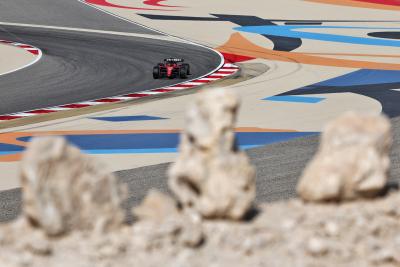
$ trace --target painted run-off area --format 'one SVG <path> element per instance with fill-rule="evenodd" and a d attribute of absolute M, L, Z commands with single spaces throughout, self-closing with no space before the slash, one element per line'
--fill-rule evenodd
<path fill-rule="evenodd" d="M 6 40 L 0 40 L 0 75 L 4 75 L 18 70 L 28 66 L 36 62 L 40 56 L 40 50 L 32 46 L 25 44 L 20 43 L 10 42 Z"/>
<path fill-rule="evenodd" d="M 383 111 L 392 117 L 398 116 L 400 62 L 398 40 L 371 37 L 368 32 L 397 31 L 399 27 L 397 5 L 389 1 L 352 1 L 348 0 L 332 1 L 327 0 L 299 1 L 282 0 L 278 2 L 249 0 L 245 3 L 225 0 L 183 1 L 179 0 L 159 1 L 137 1 L 133 3 L 122 0 L 92 0 L 86 1 L 117 15 L 159 30 L 210 46 L 230 56 L 231 61 L 246 64 L 261 64 L 269 67 L 269 71 L 249 80 L 235 85 L 231 88 L 241 96 L 242 104 L 238 124 L 239 128 L 253 129 L 246 133 L 238 133 L 239 143 L 243 148 L 267 144 L 320 131 L 326 122 L 349 109 L 378 113 Z M 193 96 L 181 96 L 175 98 L 146 103 L 125 109 L 80 119 L 74 122 L 63 120 L 58 125 L 39 124 L 35 133 L 65 135 L 88 153 L 110 160 L 111 164 L 124 168 L 172 160 L 178 140 L 178 129 L 182 129 L 183 115 Z M 3 144 L 16 145 L 15 149 L 23 150 L 31 133 L 28 128 L 20 127 L 12 130 L 23 134 L 20 139 L 6 139 Z M 11 151 L 9 147 L 4 147 L 3 159 L 7 159 L 9 165 L 17 159 L 20 152 Z M 138 115 L 163 118 L 163 119 L 128 121 L 120 118 Z M 128 155 L 137 162 L 120 165 L 121 159 Z M 91 117 L 110 117 L 107 121 Z M 104 129 L 115 132 L 103 133 Z"/>

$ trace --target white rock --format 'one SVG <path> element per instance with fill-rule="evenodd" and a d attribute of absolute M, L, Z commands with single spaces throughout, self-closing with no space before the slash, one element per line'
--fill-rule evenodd
<path fill-rule="evenodd" d="M 390 146 L 392 142 L 391 129 L 390 123 L 386 117 L 379 115 L 375 115 L 357 114 L 350 111 L 329 124 L 323 134 L 319 150 L 314 158 L 308 165 L 304 171 L 297 188 L 297 192 L 303 200 L 312 201 L 324 201 L 352 199 L 375 196 L 381 192 L 387 182 L 389 166 L 390 162 L 389 158 Z"/>
<path fill-rule="evenodd" d="M 133 208 L 133 212 L 136 217 L 140 220 L 152 220 L 160 222 L 170 216 L 175 216 L 178 214 L 177 203 L 170 197 L 156 190 L 152 189 L 146 196 L 142 203 L 138 206 Z"/>
<path fill-rule="evenodd" d="M 239 219 L 243 217 L 250 208 L 255 197 L 255 172 L 244 152 L 237 151 L 234 134 L 234 125 L 239 104 L 238 99 L 234 94 L 226 90 L 213 90 L 201 93 L 194 104 L 190 108 L 186 120 L 186 126 L 181 136 L 180 153 L 178 158 L 169 170 L 169 186 L 184 208 L 193 209 L 206 218 L 222 218 Z"/>
<path fill-rule="evenodd" d="M 314 238 L 310 238 L 307 243 L 307 250 L 311 255 L 316 256 L 321 256 L 327 253 L 328 251 L 328 247 L 325 241 L 319 238 L 313 237 Z"/>
<path fill-rule="evenodd" d="M 339 235 L 339 229 L 338 225 L 334 222 L 329 221 L 324 225 L 324 229 L 327 235 L 330 236 L 335 237 Z"/>
<path fill-rule="evenodd" d="M 33 139 L 23 157 L 21 168 L 21 182 L 23 194 L 23 214 L 30 223 L 42 229 L 49 235 L 59 235 L 75 229 L 88 230 L 99 227 L 106 229 L 120 226 L 123 221 L 123 213 L 120 207 L 120 193 L 117 186 L 115 177 L 104 170 L 102 166 L 83 154 L 76 148 L 67 144 L 63 138 L 57 137 L 42 137 Z"/>

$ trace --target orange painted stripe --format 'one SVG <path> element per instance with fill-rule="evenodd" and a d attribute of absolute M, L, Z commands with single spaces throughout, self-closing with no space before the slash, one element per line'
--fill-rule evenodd
<path fill-rule="evenodd" d="M 20 153 L 16 154 L 8 155 L 4 155 L 0 156 L 0 162 L 11 162 L 20 161 L 22 158 L 22 154 Z"/>
<path fill-rule="evenodd" d="M 303 53 L 294 52 L 276 51 L 256 45 L 254 44 L 239 33 L 234 33 L 225 44 L 216 49 L 221 52 L 235 53 L 247 56 L 271 60 L 316 65 L 339 67 L 356 68 L 358 69 L 363 68 L 383 70 L 400 70 L 400 64 L 387 63 L 364 61 L 330 58 L 328 57 L 316 56 Z"/>
<path fill-rule="evenodd" d="M 339 56 L 349 56 L 366 57 L 374 57 L 391 58 L 400 58 L 400 55 L 391 55 L 373 54 L 365 54 L 347 53 L 304 53 L 302 54 L 311 55 L 322 55 Z"/>

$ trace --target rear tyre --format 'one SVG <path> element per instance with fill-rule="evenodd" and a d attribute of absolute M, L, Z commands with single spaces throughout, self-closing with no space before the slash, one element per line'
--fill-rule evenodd
<path fill-rule="evenodd" d="M 179 77 L 182 79 L 186 79 L 187 77 L 187 68 L 184 66 L 182 66 L 179 70 Z"/>
<path fill-rule="evenodd" d="M 187 72 L 186 74 L 189 75 L 191 75 L 190 69 L 190 65 L 186 63 L 181 65 L 184 66 L 186 68 Z"/>
<path fill-rule="evenodd" d="M 153 67 L 153 78 L 156 79 L 160 78 L 160 71 L 158 67 Z"/>

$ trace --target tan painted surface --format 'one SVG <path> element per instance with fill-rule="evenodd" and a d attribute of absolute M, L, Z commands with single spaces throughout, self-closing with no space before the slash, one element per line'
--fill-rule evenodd
<path fill-rule="evenodd" d="M 16 47 L 10 45 L 0 44 L 0 75 L 6 73 L 16 70 L 29 64 L 35 60 L 36 58 L 37 57 L 23 49 Z"/>

